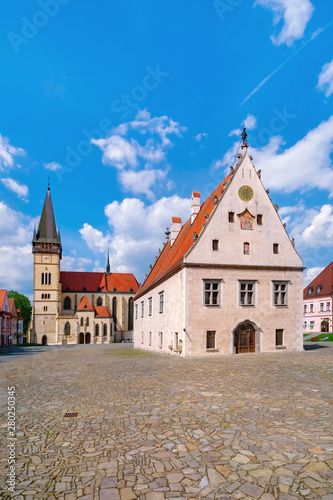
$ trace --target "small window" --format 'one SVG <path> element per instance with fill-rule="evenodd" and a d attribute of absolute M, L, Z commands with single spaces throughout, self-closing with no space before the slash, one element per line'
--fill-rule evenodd
<path fill-rule="evenodd" d="M 234 212 L 229 212 L 228 215 L 228 219 L 229 223 L 234 223 Z"/>
<path fill-rule="evenodd" d="M 247 242 L 245 242 L 244 245 L 244 253 L 245 255 L 249 255 L 250 253 L 250 244 Z"/>
<path fill-rule="evenodd" d="M 309 287 L 308 290 L 308 295 L 311 295 L 314 289 L 314 287 Z"/>
<path fill-rule="evenodd" d="M 314 306 L 315 305 L 311 304 L 309 306 L 309 312 L 312 313 L 314 312 Z"/>
<path fill-rule="evenodd" d="M 99 326 L 97 323 L 95 326 L 95 336 L 99 336 Z"/>
<path fill-rule="evenodd" d="M 159 293 L 159 313 L 163 313 L 164 309 L 164 291 Z"/>
<path fill-rule="evenodd" d="M 50 299 L 50 294 L 47 294 L 47 298 Z"/>
<path fill-rule="evenodd" d="M 51 273 L 49 273 L 48 277 L 49 275 L 49 279 L 48 284 L 51 285 Z"/>
<path fill-rule="evenodd" d="M 141 304 L 141 318 L 145 317 L 144 316 L 144 301 L 142 301 Z"/>
<path fill-rule="evenodd" d="M 310 321 L 310 329 L 313 329 L 314 327 L 314 321 Z"/>
<path fill-rule="evenodd" d="M 257 214 L 257 225 L 262 225 L 263 221 L 263 216 L 261 214 Z"/>
<path fill-rule="evenodd" d="M 80 324 L 80 326 L 83 326 L 84 325 L 84 321 L 83 317 L 81 317 Z"/>
<path fill-rule="evenodd" d="M 213 241 L 212 239 L 212 249 L 213 251 L 217 251 L 218 250 L 219 240 L 214 239 Z"/>
<path fill-rule="evenodd" d="M 273 254 L 278 254 L 279 252 L 279 244 L 275 243 L 273 243 Z"/>
<path fill-rule="evenodd" d="M 216 347 L 216 331 L 207 331 L 206 334 L 206 349 L 215 349 Z"/>
<path fill-rule="evenodd" d="M 159 346 L 161 350 L 163 347 L 163 333 L 161 332 L 159 332 L 159 339 L 160 341 Z"/>
<path fill-rule="evenodd" d="M 307 304 L 304 304 L 304 314 L 308 313 L 307 312 Z"/>
<path fill-rule="evenodd" d="M 307 329 L 307 321 L 304 321 L 304 329 Z"/>
<path fill-rule="evenodd" d="M 151 296 L 149 299 L 148 297 L 148 315 L 151 316 L 152 314 L 152 302 L 153 300 Z"/>
<path fill-rule="evenodd" d="M 330 302 L 326 302 L 326 311 L 330 311 L 331 307 L 330 309 Z"/>
<path fill-rule="evenodd" d="M 138 319 L 138 304 L 136 304 L 135 307 L 135 319 Z"/>
<path fill-rule="evenodd" d="M 87 317 L 86 320 L 86 326 L 89 326 L 89 317 Z"/>
<path fill-rule="evenodd" d="M 284 330 L 282 329 L 276 329 L 276 346 L 283 346 L 283 334 Z"/>
<path fill-rule="evenodd" d="M 179 344 L 178 338 L 178 334 L 176 331 L 174 334 L 174 350 L 177 351 L 178 349 L 178 342 Z"/>
<path fill-rule="evenodd" d="M 68 322 L 66 322 L 64 332 L 65 330 L 65 335 L 68 336 L 70 336 L 70 332 L 71 328 L 70 327 L 70 323 Z"/>
<path fill-rule="evenodd" d="M 287 304 L 287 289 L 288 285 L 287 283 L 279 282 L 273 282 L 274 303 L 274 305 L 281 306 L 286 306 Z"/>
<path fill-rule="evenodd" d="M 219 306 L 220 304 L 220 282 L 218 281 L 204 281 L 204 305 L 209 306 Z"/>
<path fill-rule="evenodd" d="M 103 336 L 107 336 L 107 326 L 108 325 L 104 324 L 103 329 Z"/>
<path fill-rule="evenodd" d="M 149 346 L 153 345 L 152 344 L 152 332 L 149 332 Z"/>
<path fill-rule="evenodd" d="M 322 301 L 319 305 L 319 311 L 322 312 L 324 311 L 324 304 Z"/>
<path fill-rule="evenodd" d="M 255 303 L 255 283 L 253 282 L 240 282 L 240 305 L 245 306 L 253 306 Z"/>
<path fill-rule="evenodd" d="M 96 302 L 97 306 L 102 306 L 102 299 L 103 298 L 99 297 L 98 296 L 97 303 Z"/>
<path fill-rule="evenodd" d="M 43 310 L 46 312 L 48 309 L 48 307 L 46 306 L 44 306 Z"/>
<path fill-rule="evenodd" d="M 316 294 L 319 294 L 321 292 L 322 286 L 323 285 L 318 285 L 316 290 Z"/>
<path fill-rule="evenodd" d="M 144 333 L 142 330 L 141 335 L 141 344 L 145 343 L 144 342 Z"/>

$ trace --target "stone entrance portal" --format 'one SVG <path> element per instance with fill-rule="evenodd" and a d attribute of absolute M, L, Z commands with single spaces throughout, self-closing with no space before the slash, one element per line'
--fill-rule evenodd
<path fill-rule="evenodd" d="M 252 324 L 248 323 L 242 323 L 237 329 L 234 334 L 234 345 L 236 354 L 240 353 L 256 352 L 255 339 L 255 330 Z"/>

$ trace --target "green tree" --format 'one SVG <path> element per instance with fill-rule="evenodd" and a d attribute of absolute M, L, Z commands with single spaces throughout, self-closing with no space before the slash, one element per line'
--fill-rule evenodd
<path fill-rule="evenodd" d="M 21 310 L 20 311 L 24 321 L 23 322 L 23 329 L 25 334 L 27 330 L 31 319 L 31 317 L 32 307 L 29 298 L 24 295 L 12 290 L 10 290 L 7 294 L 9 298 L 14 298 L 15 300 L 16 308 Z"/>

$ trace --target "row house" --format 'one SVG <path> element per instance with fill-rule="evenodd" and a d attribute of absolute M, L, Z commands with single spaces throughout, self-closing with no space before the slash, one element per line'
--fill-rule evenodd
<path fill-rule="evenodd" d="M 303 321 L 304 333 L 333 332 L 333 261 L 303 290 Z"/>

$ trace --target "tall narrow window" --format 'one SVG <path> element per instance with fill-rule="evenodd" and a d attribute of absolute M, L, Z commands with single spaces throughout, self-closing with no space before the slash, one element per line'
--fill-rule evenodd
<path fill-rule="evenodd" d="M 152 332 L 149 332 L 149 346 L 153 345 L 152 344 Z"/>
<path fill-rule="evenodd" d="M 216 347 L 216 331 L 207 331 L 206 334 L 206 349 L 215 349 Z"/>
<path fill-rule="evenodd" d="M 138 304 L 136 304 L 135 307 L 135 319 L 138 319 Z"/>
<path fill-rule="evenodd" d="M 86 326 L 89 326 L 89 317 L 87 317 L 86 320 Z"/>
<path fill-rule="evenodd" d="M 114 326 L 114 330 L 117 331 L 117 298 L 115 297 L 113 297 L 112 304 L 112 313 Z"/>
<path fill-rule="evenodd" d="M 320 302 L 319 307 L 319 311 L 322 312 L 324 311 L 324 303 L 322 302 Z"/>
<path fill-rule="evenodd" d="M 144 342 L 144 333 L 142 330 L 141 337 L 141 344 L 145 343 Z"/>
<path fill-rule="evenodd" d="M 304 314 L 308 313 L 307 312 L 307 304 L 304 304 Z"/>
<path fill-rule="evenodd" d="M 326 311 L 330 311 L 331 307 L 330 309 L 330 302 L 326 302 Z"/>
<path fill-rule="evenodd" d="M 164 291 L 159 293 L 159 313 L 163 313 L 164 309 Z"/>
<path fill-rule="evenodd" d="M 314 312 L 314 306 L 315 305 L 311 304 L 309 306 L 309 312 L 312 313 Z"/>
<path fill-rule="evenodd" d="M 163 333 L 161 332 L 159 332 L 160 341 L 160 345 L 159 346 L 161 350 L 163 347 Z"/>
<path fill-rule="evenodd" d="M 70 297 L 67 296 L 64 300 L 64 309 L 71 309 L 71 301 Z"/>
<path fill-rule="evenodd" d="M 106 336 L 107 336 L 107 326 L 108 325 L 104 324 L 103 329 L 103 335 Z"/>
<path fill-rule="evenodd" d="M 174 334 L 174 350 L 177 351 L 178 349 L 178 334 L 176 331 Z"/>
<path fill-rule="evenodd" d="M 288 304 L 287 298 L 287 294 L 288 284 L 283 282 L 273 282 L 273 283 L 274 305 L 283 306 L 284 306 Z"/>
<path fill-rule="evenodd" d="M 148 313 L 150 317 L 152 314 L 152 302 L 153 300 L 151 296 L 149 299 L 148 297 Z"/>
<path fill-rule="evenodd" d="M 257 225 L 262 225 L 263 217 L 261 214 L 257 214 Z"/>
<path fill-rule="evenodd" d="M 283 346 L 283 329 L 276 329 L 276 346 Z"/>
<path fill-rule="evenodd" d="M 71 331 L 70 324 L 69 322 L 66 322 L 65 327 L 65 335 L 68 336 L 70 335 L 70 329 Z"/>
<path fill-rule="evenodd" d="M 220 281 L 204 281 L 204 304 L 207 306 L 219 306 L 220 304 Z"/>
<path fill-rule="evenodd" d="M 95 326 L 95 336 L 99 336 L 99 326 L 97 323 Z"/>
<path fill-rule="evenodd" d="M 144 301 L 142 301 L 141 304 L 141 318 L 145 317 L 144 316 Z"/>
<path fill-rule="evenodd" d="M 83 317 L 81 317 L 80 324 L 80 326 L 83 326 L 84 325 L 84 321 Z"/>
<path fill-rule="evenodd" d="M 44 273 L 42 273 L 41 276 L 41 284 L 44 285 Z"/>
<path fill-rule="evenodd" d="M 253 306 L 255 303 L 255 283 L 253 282 L 240 282 L 240 305 L 245 306 Z"/>
<path fill-rule="evenodd" d="M 219 240 L 214 239 L 213 241 L 212 239 L 212 249 L 213 251 L 217 251 L 218 249 L 219 244 Z"/>
<path fill-rule="evenodd" d="M 130 297 L 128 305 L 128 330 L 133 330 L 133 316 L 134 302 L 133 297 Z"/>
<path fill-rule="evenodd" d="M 278 254 L 279 252 L 279 244 L 275 243 L 273 243 L 273 254 Z"/>
<path fill-rule="evenodd" d="M 234 223 L 234 212 L 229 212 L 228 215 L 228 219 L 229 223 Z"/>
<path fill-rule="evenodd" d="M 245 255 L 249 255 L 250 253 L 250 244 L 248 242 L 244 242 L 244 253 Z"/>
<path fill-rule="evenodd" d="M 96 305 L 98 306 L 102 306 L 102 299 L 103 298 L 99 297 L 97 299 Z"/>
<path fill-rule="evenodd" d="M 48 284 L 51 285 L 51 273 L 49 273 L 49 277 Z"/>

